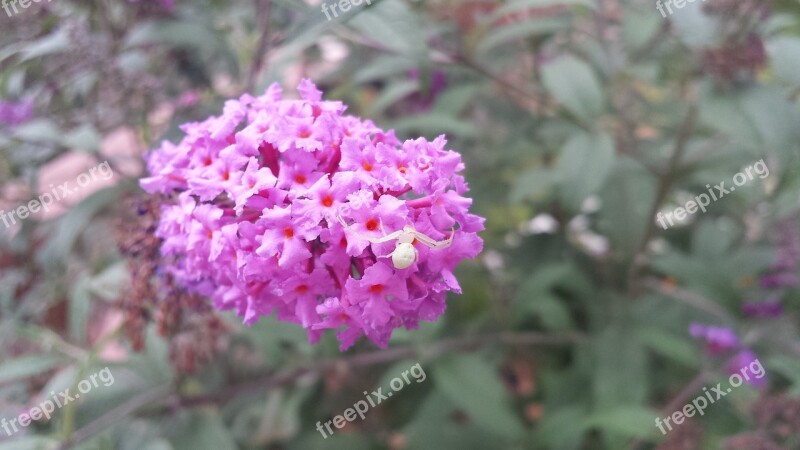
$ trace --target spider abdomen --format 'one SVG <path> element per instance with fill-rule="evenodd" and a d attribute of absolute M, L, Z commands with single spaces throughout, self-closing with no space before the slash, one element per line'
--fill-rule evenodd
<path fill-rule="evenodd" d="M 411 243 L 398 243 L 391 256 L 393 264 L 397 269 L 404 269 L 410 267 L 415 262 L 417 255 L 416 250 Z"/>

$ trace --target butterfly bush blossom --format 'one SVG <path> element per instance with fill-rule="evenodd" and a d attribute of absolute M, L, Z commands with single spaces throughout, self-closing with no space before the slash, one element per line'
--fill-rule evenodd
<path fill-rule="evenodd" d="M 140 180 L 146 192 L 165 195 L 157 236 L 163 239 L 161 254 L 171 262 L 163 269 L 191 291 L 210 297 L 218 309 L 236 311 L 248 325 L 274 312 L 280 320 L 293 322 L 307 329 L 310 343 L 317 342 L 325 329 L 335 329 L 343 351 L 364 335 L 383 348 L 397 327 L 416 328 L 420 320 L 434 321 L 446 310 L 446 292 L 462 292 L 453 271 L 461 260 L 474 257 L 482 250 L 481 232 L 484 218 L 467 213 L 472 200 L 463 196 L 469 188 L 460 172 L 465 168 L 458 153 L 445 149 L 445 137 L 399 141 L 392 131 L 384 132 L 371 121 L 343 114 L 346 108 L 341 102 L 321 100 L 322 93 L 307 79 L 298 86 L 300 99 L 282 99 L 282 91 L 275 83 L 259 98 L 248 95 L 226 102 L 222 115 L 182 126 L 185 136 L 178 145 L 166 142 L 147 156 L 150 177 Z M 379 238 L 409 225 L 435 240 L 453 239 L 450 247 L 433 249 L 414 241 L 418 260 L 407 269 L 396 269 L 388 257 L 395 248 L 396 240 L 376 244 L 365 238 Z"/>
<path fill-rule="evenodd" d="M 730 375 L 739 373 L 742 367 L 749 365 L 758 359 L 757 355 L 749 349 L 743 346 L 740 340 L 736 334 L 732 329 L 725 327 L 718 327 L 696 323 L 692 323 L 689 328 L 689 334 L 695 338 L 704 340 L 706 344 L 706 351 L 713 356 L 729 356 L 726 365 L 726 371 Z M 766 377 L 743 380 L 746 383 L 758 387 L 762 387 L 766 385 L 767 379 Z"/>
<path fill-rule="evenodd" d="M 734 331 L 729 328 L 710 326 L 696 323 L 692 323 L 689 328 L 689 332 L 692 337 L 705 340 L 707 352 L 715 356 L 740 347 L 740 342 Z"/>

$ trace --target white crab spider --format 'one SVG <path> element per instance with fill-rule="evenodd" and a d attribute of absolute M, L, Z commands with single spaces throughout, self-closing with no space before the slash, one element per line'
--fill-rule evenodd
<path fill-rule="evenodd" d="M 339 215 L 338 220 L 346 230 L 359 236 L 359 237 L 372 243 L 382 243 L 397 239 L 396 249 L 389 255 L 395 268 L 400 269 L 404 269 L 409 267 L 418 259 L 418 253 L 413 244 L 415 239 L 433 249 L 441 249 L 449 247 L 452 243 L 455 232 L 455 229 L 451 230 L 450 236 L 445 240 L 437 241 L 426 235 L 418 231 L 411 225 L 407 225 L 401 230 L 396 231 L 379 238 L 368 236 L 351 229 Z"/>

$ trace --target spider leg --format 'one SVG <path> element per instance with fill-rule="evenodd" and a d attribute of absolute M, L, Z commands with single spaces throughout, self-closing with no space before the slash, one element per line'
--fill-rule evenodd
<path fill-rule="evenodd" d="M 382 218 L 379 218 L 379 223 L 381 231 L 384 235 L 388 235 L 387 234 L 385 230 L 382 222 Z"/>
<path fill-rule="evenodd" d="M 336 217 L 344 229 L 348 229 L 348 226 L 341 216 L 342 215 L 337 214 Z"/>
<path fill-rule="evenodd" d="M 398 239 L 402 233 L 400 230 L 389 234 L 379 238 L 376 238 L 369 236 L 363 234 L 353 230 L 349 230 L 358 235 L 363 239 L 367 240 L 373 243 L 383 243 Z"/>
<path fill-rule="evenodd" d="M 427 246 L 435 249 L 439 249 L 449 247 L 452 243 L 455 233 L 455 229 L 453 228 L 449 237 L 445 240 L 437 241 L 424 234 L 420 232 L 415 230 L 414 233 L 415 238 Z"/>
<path fill-rule="evenodd" d="M 360 238 L 368 241 L 372 243 L 382 243 L 390 241 L 398 238 L 403 231 L 397 231 L 384 236 L 379 238 L 377 238 L 364 234 L 352 229 L 351 226 L 346 224 L 341 216 L 337 216 L 337 218 L 347 232 L 354 234 Z"/>

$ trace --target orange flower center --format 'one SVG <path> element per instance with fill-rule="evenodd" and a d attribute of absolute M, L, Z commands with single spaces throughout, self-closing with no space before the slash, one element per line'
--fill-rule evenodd
<path fill-rule="evenodd" d="M 306 178 L 304 175 L 300 174 L 297 174 L 294 179 L 297 183 L 301 184 L 305 183 L 307 179 Z"/>
<path fill-rule="evenodd" d="M 309 289 L 307 285 L 303 284 L 304 285 L 301 285 L 296 288 L 296 292 L 301 293 L 305 293 L 309 291 Z"/>
<path fill-rule="evenodd" d="M 290 227 L 288 227 L 283 230 L 286 238 L 289 239 L 294 237 L 294 232 L 292 228 Z"/>
<path fill-rule="evenodd" d="M 374 231 L 378 228 L 379 224 L 379 223 L 375 218 L 371 218 L 365 223 L 365 227 L 370 231 Z"/>
<path fill-rule="evenodd" d="M 333 199 L 330 195 L 326 195 L 322 200 L 322 205 L 326 207 L 331 207 L 333 204 Z"/>
<path fill-rule="evenodd" d="M 375 285 L 372 285 L 370 288 L 370 293 L 377 294 L 379 294 L 383 292 L 384 288 L 384 286 L 379 284 Z"/>
<path fill-rule="evenodd" d="M 372 171 L 373 167 L 369 162 L 365 161 L 362 164 L 363 169 L 369 172 L 370 171 Z"/>

